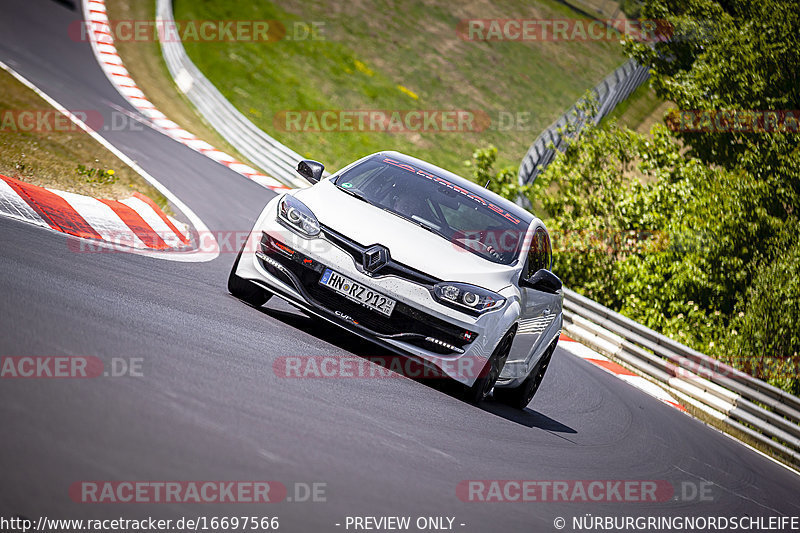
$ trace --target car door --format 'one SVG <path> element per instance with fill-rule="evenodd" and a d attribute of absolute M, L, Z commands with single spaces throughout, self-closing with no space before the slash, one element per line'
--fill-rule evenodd
<path fill-rule="evenodd" d="M 520 282 L 521 314 L 516 335 L 508 361 L 524 362 L 529 370 L 536 361 L 532 358 L 540 356 L 543 350 L 542 341 L 549 342 L 549 338 L 542 337 L 559 317 L 561 296 L 557 294 L 552 294 L 527 287 Z M 531 234 L 530 245 L 520 279 L 528 278 L 541 269 L 552 270 L 552 249 L 549 235 L 543 226 L 537 226 Z"/>

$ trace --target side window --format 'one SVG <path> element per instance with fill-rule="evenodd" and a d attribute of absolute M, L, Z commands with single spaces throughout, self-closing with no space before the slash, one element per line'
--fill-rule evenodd
<path fill-rule="evenodd" d="M 552 262 L 552 251 L 549 236 L 543 228 L 538 228 L 533 235 L 531 242 L 531 246 L 528 253 L 527 263 L 525 271 L 525 277 L 529 277 L 541 269 L 550 269 Z"/>
<path fill-rule="evenodd" d="M 543 230 L 541 230 L 544 242 L 545 258 L 545 262 L 546 266 L 544 267 L 548 270 L 552 270 L 552 251 L 550 239 L 548 233 Z"/>

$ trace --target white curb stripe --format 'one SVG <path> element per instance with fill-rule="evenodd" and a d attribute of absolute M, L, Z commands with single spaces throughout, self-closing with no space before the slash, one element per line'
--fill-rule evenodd
<path fill-rule="evenodd" d="M 126 252 L 141 254 L 160 259 L 182 262 L 201 262 L 210 261 L 219 256 L 219 246 L 214 236 L 200 218 L 178 197 L 124 153 L 87 125 L 71 112 L 5 63 L 0 60 L 0 67 L 47 102 L 51 106 L 67 117 L 96 141 L 132 169 L 157 190 L 177 209 L 183 213 L 199 235 L 205 235 L 202 249 L 190 248 L 184 251 L 158 251 L 150 249 L 142 250 L 136 248 L 116 246 L 112 243 L 88 239 L 82 239 L 99 247 Z"/>
<path fill-rule="evenodd" d="M 143 239 L 115 210 L 111 205 L 91 197 L 49 188 L 43 188 L 47 191 L 63 199 L 74 212 L 88 224 L 90 228 L 106 241 L 115 245 L 126 246 L 142 249 L 153 249 Z M 121 201 L 111 202 L 129 208 L 143 220 L 130 219 L 140 233 L 156 235 L 170 248 L 183 249 L 188 248 L 180 236 L 188 240 L 190 236 L 187 226 L 163 213 L 159 214 L 153 206 L 137 197 L 131 197 Z M 40 203 L 40 188 L 15 180 L 26 189 L 26 194 L 21 194 L 6 182 L 7 177 L 0 177 L 0 214 L 20 220 L 58 231 L 65 231 L 58 224 L 54 225 L 43 218 L 28 202 L 36 202 L 40 209 L 47 211 L 47 202 Z M 174 230 L 163 220 L 162 215 L 167 217 L 174 226 Z M 158 241 L 152 240 L 156 246 L 162 245 Z"/>
<path fill-rule="evenodd" d="M 10 217 L 29 222 L 45 227 L 51 226 L 35 212 L 26 201 L 17 194 L 4 180 L 0 179 L 0 211 Z"/>
<path fill-rule="evenodd" d="M 120 202 L 134 209 L 153 230 L 158 235 L 171 247 L 179 247 L 184 246 L 182 242 L 168 226 L 164 222 L 161 218 L 152 208 L 149 204 L 135 197 L 125 199 Z"/>
<path fill-rule="evenodd" d="M 111 208 L 94 198 L 63 191 L 47 189 L 56 194 L 69 203 L 71 207 L 81 215 L 88 224 L 108 242 L 139 248 L 148 248 Z"/>
<path fill-rule="evenodd" d="M 576 341 L 570 340 L 566 340 L 563 336 L 558 345 L 574 355 L 582 359 L 592 363 L 649 395 L 664 403 L 682 411 L 686 411 L 677 399 L 656 384 L 638 375 L 629 375 L 628 370 L 618 365 L 603 355 Z M 616 366 L 624 371 L 615 371 Z M 608 365 L 598 364 L 596 362 L 608 363 Z"/>

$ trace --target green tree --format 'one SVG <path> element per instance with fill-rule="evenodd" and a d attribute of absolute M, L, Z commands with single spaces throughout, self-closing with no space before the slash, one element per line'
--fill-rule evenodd
<path fill-rule="evenodd" d="M 668 21 L 673 30 L 672 39 L 654 44 L 630 41 L 625 45 L 630 56 L 651 68 L 653 88 L 660 97 L 676 103 L 679 110 L 718 110 L 741 111 L 800 110 L 800 0 L 690 0 L 679 2 L 668 0 L 646 0 L 642 10 L 642 18 Z M 730 168 L 741 168 L 770 186 L 772 193 L 762 199 L 762 207 L 782 218 L 797 213 L 800 202 L 800 154 L 797 122 L 787 121 L 787 131 L 754 132 L 750 131 L 681 131 L 678 135 L 696 156 L 709 163 Z"/>
<path fill-rule="evenodd" d="M 752 268 L 754 272 L 753 281 L 746 294 L 740 301 L 730 327 L 727 332 L 733 357 L 742 369 L 756 376 L 768 378 L 775 384 L 800 396 L 800 327 L 800 243 L 797 238 L 800 233 L 800 224 L 796 218 L 785 225 L 781 233 L 759 257 Z"/>
<path fill-rule="evenodd" d="M 606 127 L 588 126 L 542 174 L 531 192 L 531 202 L 543 207 L 543 217 L 553 233 L 555 269 L 568 286 L 688 345 L 744 369 L 763 368 L 765 377 L 791 391 L 797 381 L 781 381 L 779 369 L 794 353 L 788 345 L 771 345 L 759 351 L 737 345 L 729 325 L 738 311 L 749 321 L 770 320 L 776 324 L 792 324 L 795 316 L 777 306 L 760 306 L 757 312 L 749 309 L 747 299 L 755 279 L 765 275 L 761 271 L 785 246 L 786 241 L 775 241 L 773 234 L 797 235 L 783 228 L 785 221 L 760 208 L 760 199 L 771 195 L 768 186 L 743 170 L 710 165 L 683 152 L 682 145 L 662 124 L 655 127 L 645 136 L 611 123 Z"/>
<path fill-rule="evenodd" d="M 472 155 L 472 159 L 464 162 L 465 167 L 471 168 L 472 174 L 472 179 L 481 186 L 485 186 L 491 191 L 514 202 L 521 196 L 527 195 L 530 189 L 529 185 L 519 185 L 517 170 L 512 167 L 506 167 L 495 172 L 493 168 L 497 158 L 498 150 L 494 145 L 489 146 L 475 150 Z"/>
<path fill-rule="evenodd" d="M 659 125 L 644 136 L 611 123 L 601 128 L 590 124 L 578 135 L 568 131 L 566 148 L 543 173 L 528 194 L 553 232 L 555 268 L 568 286 L 693 347 L 799 394 L 800 348 L 800 222 L 800 124 L 787 122 L 777 129 L 764 130 L 761 122 L 748 129 L 724 128 L 701 129 L 681 111 L 707 111 L 762 112 L 800 109 L 800 0 L 644 0 L 642 18 L 668 21 L 674 29 L 670 39 L 655 43 L 625 42 L 627 53 L 652 70 L 651 84 L 661 98 L 677 103 L 678 113 L 667 120 L 673 131 Z M 488 179 L 497 152 L 476 151 L 473 158 L 485 172 L 476 173 L 476 181 Z M 502 179 L 494 186 L 510 195 L 520 191 L 501 188 Z"/>

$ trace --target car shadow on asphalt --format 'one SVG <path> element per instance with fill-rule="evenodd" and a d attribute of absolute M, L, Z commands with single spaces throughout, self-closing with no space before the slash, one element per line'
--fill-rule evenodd
<path fill-rule="evenodd" d="M 72 0 L 53 0 L 54 2 L 63 6 L 72 11 L 76 11 L 77 7 L 74 1 Z"/>
<path fill-rule="evenodd" d="M 389 351 L 323 320 L 306 314 L 299 310 L 286 310 L 273 307 L 263 306 L 257 309 L 266 315 L 287 325 L 302 331 L 316 338 L 367 360 L 375 358 L 396 357 L 394 352 Z M 519 410 L 490 399 L 476 407 L 494 415 L 523 426 L 556 433 L 577 434 L 576 430 L 532 409 Z M 431 378 L 408 378 L 450 396 L 461 399 L 462 386 L 451 379 Z"/>
<path fill-rule="evenodd" d="M 530 408 L 520 410 L 498 402 L 492 401 L 482 403 L 481 408 L 485 411 L 508 420 L 527 427 L 540 429 L 551 432 L 559 433 L 576 434 L 576 430 L 544 414 Z"/>
<path fill-rule="evenodd" d="M 318 339 L 338 347 L 360 357 L 381 356 L 390 356 L 391 352 L 372 343 L 323 320 L 306 314 L 299 310 L 293 310 L 289 311 L 266 306 L 261 306 L 258 310 L 274 319 L 281 321 L 285 324 L 302 331 Z"/>

